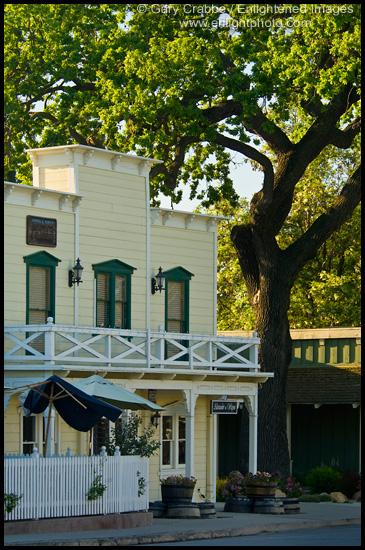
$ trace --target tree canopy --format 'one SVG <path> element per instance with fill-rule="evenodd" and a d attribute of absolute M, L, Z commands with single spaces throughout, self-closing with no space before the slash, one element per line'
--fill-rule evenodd
<path fill-rule="evenodd" d="M 5 172 L 16 171 L 19 181 L 30 181 L 24 148 L 76 143 L 152 157 L 164 161 L 150 169 L 151 196 L 155 204 L 160 190 L 179 203 L 182 185 L 189 185 L 190 196 L 200 198 L 204 207 L 225 199 L 233 205 L 239 201 L 228 171 L 233 154 L 252 162 L 262 173 L 262 189 L 251 199 L 248 217 L 230 231 L 261 341 L 259 355 L 261 370 L 275 373 L 263 386 L 259 398 L 258 468 L 289 473 L 289 457 L 286 433 L 286 376 L 292 353 L 288 317 L 291 290 L 300 272 L 352 215 L 360 200 L 360 168 L 357 155 L 360 133 L 360 4 L 5 4 Z M 315 211 L 310 207 L 313 179 L 309 175 L 314 168 L 322 172 L 323 206 Z M 305 217 L 296 215 L 295 202 L 309 205 Z M 247 462 L 243 456 L 241 469 L 246 472 Z"/>

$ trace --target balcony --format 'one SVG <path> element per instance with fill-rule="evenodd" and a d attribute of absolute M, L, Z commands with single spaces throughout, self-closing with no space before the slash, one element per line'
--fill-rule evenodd
<path fill-rule="evenodd" d="M 72 370 L 153 373 L 161 372 L 165 373 L 228 374 L 261 378 L 265 373 L 260 374 L 260 366 L 258 362 L 258 346 L 261 341 L 257 338 L 227 337 L 223 336 L 169 333 L 164 331 L 128 330 L 94 327 L 82 327 L 54 324 L 52 318 L 48 318 L 47 324 L 37 325 L 9 326 L 5 328 L 5 350 L 4 361 L 6 370 Z"/>

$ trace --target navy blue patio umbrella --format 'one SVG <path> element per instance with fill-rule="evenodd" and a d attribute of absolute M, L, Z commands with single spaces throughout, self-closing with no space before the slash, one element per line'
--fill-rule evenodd
<path fill-rule="evenodd" d="M 92 428 L 104 416 L 110 420 L 115 422 L 122 412 L 120 409 L 101 400 L 87 394 L 70 383 L 62 379 L 55 374 L 43 382 L 33 386 L 28 393 L 23 405 L 26 417 L 33 413 L 38 414 L 44 412 L 47 407 L 53 405 L 65 422 L 73 428 L 79 431 L 86 432 Z M 46 454 L 49 426 L 50 413 L 48 416 L 44 454 Z"/>

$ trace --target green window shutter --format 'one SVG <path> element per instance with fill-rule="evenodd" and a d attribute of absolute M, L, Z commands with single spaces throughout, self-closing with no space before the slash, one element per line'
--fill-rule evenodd
<path fill-rule="evenodd" d="M 185 318 L 184 289 L 185 283 L 178 281 L 169 281 L 167 288 L 167 332 L 184 332 L 186 319 Z"/>
<path fill-rule="evenodd" d="M 97 292 L 96 305 L 96 322 L 97 326 L 104 327 L 110 327 L 110 274 L 98 273 L 96 279 L 97 283 L 97 287 L 96 292 Z"/>
<path fill-rule="evenodd" d="M 127 320 L 128 303 L 127 302 L 127 277 L 123 276 L 115 275 L 115 313 L 114 326 L 117 328 L 127 328 L 128 321 Z"/>
<path fill-rule="evenodd" d="M 55 322 L 55 299 L 56 267 L 61 260 L 45 251 L 41 251 L 30 255 L 23 258 L 27 266 L 26 279 L 26 324 L 47 324 L 47 317 L 52 317 Z M 30 345 L 42 353 L 44 350 L 44 333 L 42 335 L 34 339 Z"/>
<path fill-rule="evenodd" d="M 165 286 L 166 290 L 165 307 L 165 330 L 169 332 L 174 332 L 187 333 L 189 330 L 189 288 L 191 277 L 195 276 L 190 272 L 181 266 L 165 271 Z"/>
<path fill-rule="evenodd" d="M 45 251 L 41 251 L 30 255 L 23 258 L 27 266 L 27 283 L 26 324 L 45 324 L 47 317 L 51 317 L 55 320 L 55 300 L 56 278 L 56 267 L 61 260 Z"/>

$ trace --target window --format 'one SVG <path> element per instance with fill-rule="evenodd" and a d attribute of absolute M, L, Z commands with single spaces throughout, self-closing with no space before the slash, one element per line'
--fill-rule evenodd
<path fill-rule="evenodd" d="M 178 414 L 162 415 L 162 431 L 161 429 L 162 439 L 161 444 L 162 468 L 167 468 L 176 469 L 185 465 L 186 440 L 185 421 L 185 416 Z"/>
<path fill-rule="evenodd" d="M 168 332 L 189 332 L 189 282 L 193 274 L 181 267 L 178 267 L 165 272 L 166 297 L 165 310 L 165 327 Z"/>
<path fill-rule="evenodd" d="M 128 329 L 131 328 L 131 276 L 135 268 L 117 260 L 110 261 L 92 265 L 94 270 L 96 282 L 96 326 Z"/>
<path fill-rule="evenodd" d="M 93 427 L 93 455 L 100 454 L 102 446 L 108 446 L 111 437 L 112 439 L 114 434 L 119 434 L 121 429 L 123 418 L 119 417 L 114 424 L 113 422 L 104 417 Z"/>
<path fill-rule="evenodd" d="M 37 252 L 37 253 L 24 257 L 24 261 L 27 267 L 26 278 L 27 283 L 26 298 L 26 324 L 46 324 L 48 317 L 52 317 L 55 321 L 55 293 L 56 267 L 61 260 L 53 256 L 47 252 Z M 33 340 L 31 346 L 40 351 L 44 351 L 44 334 Z"/>
<path fill-rule="evenodd" d="M 21 413 L 21 453 L 29 455 L 32 454 L 34 446 L 38 448 L 39 453 L 43 454 L 45 428 L 44 415 L 33 415 L 26 417 Z"/>
<path fill-rule="evenodd" d="M 190 280 L 193 274 L 181 267 L 178 267 L 165 272 L 165 286 L 166 290 L 165 313 L 165 330 L 168 332 L 183 333 L 189 333 L 189 286 Z M 169 342 L 166 352 L 167 357 L 170 357 L 182 350 Z"/>

